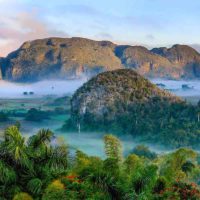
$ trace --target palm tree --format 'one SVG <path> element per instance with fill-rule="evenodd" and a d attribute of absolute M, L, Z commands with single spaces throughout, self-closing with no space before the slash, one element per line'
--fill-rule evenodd
<path fill-rule="evenodd" d="M 53 136 L 53 132 L 48 129 L 47 130 L 43 129 L 42 130 L 38 130 L 40 131 L 35 135 L 34 135 L 31 137 L 29 139 L 27 143 L 30 148 L 36 149 L 40 147 L 47 147 L 51 141 L 51 140 Z"/>
<path fill-rule="evenodd" d="M 66 146 L 52 145 L 51 141 L 53 137 L 53 132 L 48 129 L 47 130 L 43 129 L 42 129 L 35 135 L 34 135 L 28 139 L 27 144 L 27 150 L 29 157 L 33 163 L 33 165 L 34 173 L 30 171 L 23 177 L 26 181 L 28 183 L 27 188 L 28 186 L 28 191 L 33 195 L 37 195 L 41 194 L 42 190 L 43 189 L 54 179 L 63 174 L 66 173 L 67 165 L 67 154 L 68 156 L 67 148 Z M 30 174 L 34 175 L 31 178 Z"/>
<path fill-rule="evenodd" d="M 18 127 L 12 126 L 5 130 L 4 137 L 4 141 L 0 145 L 0 196 L 6 199 L 10 199 L 16 194 L 20 192 L 27 192 L 34 197 L 42 196 L 42 191 L 46 188 L 49 183 L 56 178 L 61 176 L 66 173 L 67 167 L 68 162 L 67 161 L 68 151 L 66 146 L 52 143 L 53 133 L 49 130 L 41 129 L 37 134 L 32 136 L 26 141 L 24 137 L 21 134 Z M 7 194 L 6 191 L 14 191 Z"/>
<path fill-rule="evenodd" d="M 27 165 L 28 163 L 28 158 L 26 153 L 26 149 L 25 138 L 23 138 L 19 131 L 19 129 L 15 126 L 11 126 L 5 130 L 4 137 L 4 142 L 1 143 L 0 148 L 0 155 L 1 159 L 2 159 L 9 164 L 10 162 L 10 164 L 19 166 L 20 165 Z"/>

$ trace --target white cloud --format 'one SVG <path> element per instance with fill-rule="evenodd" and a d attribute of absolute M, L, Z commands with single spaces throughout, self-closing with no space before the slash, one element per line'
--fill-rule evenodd
<path fill-rule="evenodd" d="M 63 32 L 57 31 L 57 30 L 50 27 L 37 18 L 37 13 L 33 12 L 28 13 L 26 12 L 20 12 L 22 13 L 18 13 L 16 17 L 5 18 L 5 17 L 0 15 L 0 29 L 1 27 L 0 36 L 0 56 L 4 56 L 8 54 L 11 51 L 17 48 L 24 42 L 28 40 L 32 40 L 42 38 L 54 36 L 66 36 L 68 35 Z"/>

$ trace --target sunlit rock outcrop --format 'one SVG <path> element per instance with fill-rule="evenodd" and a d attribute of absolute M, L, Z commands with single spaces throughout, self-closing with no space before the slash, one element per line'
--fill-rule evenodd
<path fill-rule="evenodd" d="M 191 47 L 184 45 L 175 45 L 171 48 L 156 48 L 151 50 L 151 51 L 141 46 L 117 45 L 108 41 L 96 41 L 88 39 L 75 37 L 77 38 L 48 38 L 25 42 L 19 49 L 11 53 L 5 58 L 0 62 L 0 66 L 3 65 L 2 69 L 3 79 L 21 82 L 29 82 L 47 79 L 75 79 L 85 76 L 90 78 L 104 71 L 110 71 L 122 68 L 127 68 L 136 70 L 141 75 L 151 78 L 164 78 L 177 79 L 200 78 L 200 54 Z"/>

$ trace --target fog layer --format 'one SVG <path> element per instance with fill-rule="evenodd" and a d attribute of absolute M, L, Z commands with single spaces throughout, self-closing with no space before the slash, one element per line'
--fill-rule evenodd
<path fill-rule="evenodd" d="M 53 80 L 49 81 L 43 81 L 35 83 L 29 84 L 12 83 L 10 82 L 0 80 L 0 98 L 20 98 L 24 97 L 28 98 L 30 97 L 29 92 L 33 92 L 35 94 L 31 95 L 31 98 L 36 97 L 40 97 L 46 95 L 52 95 L 63 96 L 67 94 L 71 94 L 75 92 L 75 90 L 79 88 L 86 80 L 87 79 L 80 79 L 82 80 L 78 80 L 58 81 Z M 24 95 L 24 91 L 28 93 L 28 95 Z"/>
<path fill-rule="evenodd" d="M 24 135 L 31 135 L 36 133 L 39 129 L 44 128 L 48 128 L 54 131 L 55 135 L 59 137 L 63 137 L 67 141 L 71 148 L 75 149 L 79 148 L 90 155 L 98 155 L 104 157 L 103 144 L 103 140 L 102 140 L 104 133 L 80 133 L 82 134 L 74 133 L 62 133 L 58 130 L 64 123 L 68 116 L 56 116 L 50 119 L 43 122 L 28 122 L 23 119 L 19 118 L 12 119 L 12 121 L 7 123 L 0 123 L 0 132 L 4 130 L 5 127 L 12 124 L 17 120 L 23 125 L 21 130 Z M 67 94 L 73 94 L 87 79 L 83 79 L 81 80 L 59 81 L 44 81 L 36 83 L 30 84 L 24 84 L 12 83 L 4 81 L 0 81 L 0 99 L 9 99 L 8 102 L 13 101 L 13 103 L 8 103 L 11 107 L 16 104 L 16 101 L 21 101 L 21 104 L 25 104 L 21 98 L 30 98 L 25 100 L 31 100 L 31 98 L 38 98 L 49 95 L 63 96 Z M 159 85 L 161 88 L 169 90 L 173 93 L 179 96 L 184 97 L 189 97 L 192 101 L 195 97 L 199 98 L 200 94 L 200 81 L 185 81 L 163 80 L 152 80 L 152 82 Z M 129 152 L 138 143 L 128 136 L 120 138 L 124 146 L 124 153 Z M 163 151 L 151 144 L 151 149 L 157 152 L 161 152 Z M 34 99 L 33 103 L 37 105 L 36 100 L 39 99 Z M 33 92 L 34 94 L 30 96 L 29 92 Z M 28 93 L 27 95 L 24 95 L 24 91 Z M 6 103 L 5 108 L 9 109 Z M 183 87 L 183 85 L 187 85 L 187 87 Z M 1 102 L 2 104 L 5 100 Z"/>
<path fill-rule="evenodd" d="M 153 79 L 150 81 L 156 84 L 161 84 L 159 83 L 166 85 L 161 88 L 166 89 L 170 91 L 178 96 L 184 97 L 195 96 L 200 96 L 200 81 L 198 80 L 187 81 L 179 80 L 181 81 L 173 80 L 167 80 Z M 186 85 L 189 87 L 184 89 L 183 86 Z"/>

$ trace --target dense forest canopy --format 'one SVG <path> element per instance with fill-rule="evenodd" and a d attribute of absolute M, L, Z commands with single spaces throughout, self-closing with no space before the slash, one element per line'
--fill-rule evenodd
<path fill-rule="evenodd" d="M 71 154 L 67 145 L 57 138 L 54 137 L 53 133 L 49 130 L 40 130 L 37 134 L 25 139 L 21 134 L 18 126 L 13 126 L 6 129 L 4 133 L 4 138 L 0 145 L 0 200 L 53 200 L 57 199 L 84 200 L 110 200 L 114 199 L 119 200 L 151 199 L 170 200 L 168 199 L 179 200 L 187 200 L 189 199 L 196 200 L 200 199 L 200 175 L 199 154 L 192 150 L 182 148 L 168 154 L 156 155 L 149 151 L 147 147 L 143 146 L 139 146 L 133 150 L 133 152 L 124 157 L 123 154 L 123 147 L 119 139 L 114 136 L 109 134 L 104 136 L 104 145 L 106 158 L 102 159 L 98 157 L 89 156 L 78 149 L 75 154 Z"/>

